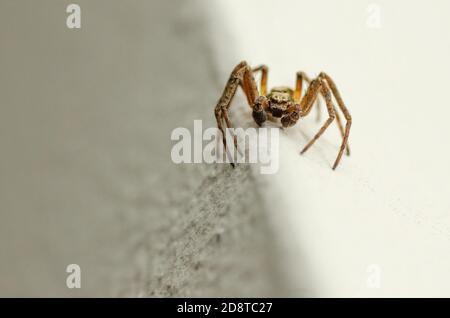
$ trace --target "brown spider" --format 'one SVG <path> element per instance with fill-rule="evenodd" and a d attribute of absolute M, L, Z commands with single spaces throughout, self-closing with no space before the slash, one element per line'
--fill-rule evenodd
<path fill-rule="evenodd" d="M 339 129 L 343 140 L 339 152 L 332 168 L 334 170 L 339 163 L 344 150 L 349 156 L 350 152 L 347 142 L 352 120 L 349 112 L 346 107 L 334 82 L 328 75 L 322 72 L 318 77 L 312 80 L 303 72 L 297 72 L 296 86 L 294 91 L 288 87 L 279 87 L 273 88 L 267 95 L 267 86 L 268 68 L 264 65 L 251 69 L 245 61 L 241 61 L 233 70 L 225 87 L 224 91 L 215 108 L 215 115 L 218 126 L 222 133 L 224 146 L 226 150 L 226 141 L 225 132 L 223 126 L 224 122 L 228 128 L 232 128 L 228 113 L 231 101 L 235 94 L 238 86 L 241 86 L 246 96 L 248 103 L 253 110 L 252 115 L 256 123 L 260 126 L 267 120 L 267 114 L 269 114 L 274 118 L 281 118 L 281 125 L 286 128 L 294 125 L 302 117 L 308 116 L 320 92 L 326 103 L 329 117 L 317 133 L 312 139 L 303 149 L 300 153 L 304 154 L 322 134 L 332 122 L 336 118 Z M 334 96 L 340 109 L 346 120 L 346 125 L 344 129 L 339 115 L 331 99 L 331 91 Z M 262 71 L 259 95 L 253 72 Z M 304 96 L 302 96 L 303 79 L 309 84 Z M 234 135 L 234 144 L 237 149 L 237 139 Z"/>

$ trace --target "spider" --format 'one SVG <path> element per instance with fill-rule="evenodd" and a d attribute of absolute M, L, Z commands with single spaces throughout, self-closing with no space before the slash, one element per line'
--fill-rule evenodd
<path fill-rule="evenodd" d="M 329 117 L 320 129 L 301 151 L 300 154 L 305 153 L 323 133 L 335 118 L 342 137 L 342 143 L 332 169 L 336 169 L 344 151 L 349 155 L 350 151 L 347 143 L 352 120 L 350 113 L 345 106 L 340 94 L 334 82 L 327 74 L 322 72 L 312 80 L 303 72 L 297 72 L 295 90 L 288 87 L 275 87 L 267 94 L 268 66 L 261 65 L 252 69 L 246 62 L 242 61 L 233 70 L 222 94 L 215 108 L 215 115 L 218 127 L 222 132 L 224 148 L 227 148 L 224 127 L 232 128 L 228 113 L 231 102 L 239 85 L 243 89 L 249 105 L 252 109 L 252 116 L 259 127 L 268 119 L 268 115 L 275 119 L 279 117 L 283 128 L 291 127 L 296 124 L 299 119 L 309 114 L 319 94 L 321 94 L 325 101 Z M 346 120 L 345 130 L 342 124 L 340 116 L 332 101 L 331 92 L 335 99 Z M 260 90 L 258 91 L 256 82 L 253 73 L 261 72 Z M 309 85 L 302 98 L 302 90 L 304 81 Z M 234 135 L 234 144 L 237 149 L 237 139 Z"/>

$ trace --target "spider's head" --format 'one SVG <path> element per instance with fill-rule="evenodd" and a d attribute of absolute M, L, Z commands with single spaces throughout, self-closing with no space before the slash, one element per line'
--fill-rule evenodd
<path fill-rule="evenodd" d="M 269 110 L 273 116 L 277 118 L 281 118 L 287 111 L 290 106 L 291 106 L 293 101 L 292 96 L 292 89 L 285 87 L 277 87 L 272 89 L 269 95 L 267 96 L 269 101 Z"/>

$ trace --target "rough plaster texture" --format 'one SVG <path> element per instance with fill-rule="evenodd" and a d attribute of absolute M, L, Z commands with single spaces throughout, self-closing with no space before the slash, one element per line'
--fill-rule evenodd
<path fill-rule="evenodd" d="M 225 75 L 219 71 L 211 50 L 209 29 L 215 24 L 214 36 L 220 36 L 220 27 L 206 17 L 204 5 L 196 1 L 77 1 L 82 9 L 82 30 L 68 30 L 65 26 L 65 2 L 48 1 L 3 1 L 0 5 L 0 27 L 2 46 L 0 84 L 2 88 L 0 116 L 1 165 L 0 194 L 0 296 L 249 296 L 278 294 L 282 285 L 274 265 L 270 232 L 251 169 L 243 166 L 233 171 L 226 165 L 174 165 L 170 159 L 170 133 L 174 127 L 192 127 L 193 119 L 204 119 L 204 125 L 213 125 L 212 108 L 222 88 Z M 66 266 L 72 263 L 80 264 L 82 271 L 82 289 L 70 291 L 66 286 Z"/>
<path fill-rule="evenodd" d="M 150 282 L 149 291 L 150 295 L 165 296 L 181 295 L 200 296 L 275 296 L 282 290 L 281 281 L 277 277 L 275 257 L 271 240 L 270 230 L 267 226 L 261 199 L 256 189 L 255 180 L 249 167 L 242 166 L 232 171 L 228 166 L 224 168 L 214 169 L 203 179 L 202 183 L 193 193 L 179 217 L 175 227 L 171 226 L 169 235 L 159 237 L 165 238 L 156 254 L 153 278 Z"/>

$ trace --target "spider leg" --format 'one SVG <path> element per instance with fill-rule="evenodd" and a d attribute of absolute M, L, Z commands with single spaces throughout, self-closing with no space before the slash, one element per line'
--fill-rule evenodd
<path fill-rule="evenodd" d="M 222 139 L 224 147 L 224 151 L 225 151 L 227 157 L 230 157 L 226 144 L 226 136 L 225 131 L 223 127 L 223 119 L 222 110 L 217 108 L 215 110 L 215 115 L 218 127 L 222 134 Z M 230 161 L 231 165 L 234 169 L 234 164 L 231 159 Z"/>
<path fill-rule="evenodd" d="M 254 77 L 253 77 L 251 69 L 244 60 L 235 67 L 231 73 L 222 95 L 219 100 L 215 108 L 215 115 L 218 127 L 222 134 L 222 138 L 224 146 L 224 149 L 228 155 L 225 130 L 223 126 L 224 122 L 227 128 L 233 128 L 228 116 L 228 110 L 231 104 L 231 102 L 237 90 L 238 86 L 241 86 L 246 96 L 249 106 L 252 107 L 259 95 Z M 237 150 L 239 151 L 237 147 L 237 138 L 233 134 L 234 143 Z M 234 167 L 233 163 L 230 164 Z"/>
<path fill-rule="evenodd" d="M 223 110 L 223 117 L 225 121 L 227 128 L 233 128 L 230 120 L 228 114 L 228 110 L 224 109 L 226 110 Z M 235 134 L 232 134 L 234 144 L 235 148 L 239 153 L 242 157 L 242 153 L 240 150 L 238 146 L 237 137 Z"/>
<path fill-rule="evenodd" d="M 344 138 L 345 134 L 343 125 L 342 124 L 341 118 L 339 114 L 336 109 L 335 107 L 334 109 L 335 111 L 337 124 L 341 134 L 342 138 Z M 346 155 L 349 156 L 350 154 L 350 150 L 348 142 L 345 149 L 346 151 Z"/>
<path fill-rule="evenodd" d="M 319 92 L 321 93 L 325 100 L 329 117 L 327 120 L 316 134 L 303 149 L 301 152 L 301 154 L 305 153 L 323 133 L 329 126 L 335 118 L 335 113 L 331 98 L 331 94 L 330 90 L 326 84 L 322 79 L 318 79 L 319 84 L 313 85 L 313 81 L 310 86 L 314 89 L 313 93 L 309 93 L 310 89 L 309 89 L 304 97 L 309 99 L 309 110 L 311 109 L 314 99 L 318 97 Z M 308 108 L 307 109 L 308 112 Z"/>
<path fill-rule="evenodd" d="M 260 91 L 261 95 L 266 96 L 267 94 L 267 89 L 268 71 L 268 67 L 265 65 L 260 65 L 252 69 L 252 72 L 256 72 L 260 71 L 262 72 L 260 86 Z"/>
<path fill-rule="evenodd" d="M 348 147 L 348 139 L 351 125 L 352 121 L 352 118 L 348 110 L 345 105 L 338 89 L 334 82 L 329 75 L 323 72 L 319 76 L 326 81 L 330 88 L 335 98 L 340 109 L 344 115 L 346 121 L 345 132 L 342 127 L 342 123 L 340 130 L 343 137 L 343 141 L 337 158 L 332 169 L 336 168 L 342 156 L 344 149 L 347 148 L 347 155 L 349 155 L 350 151 Z M 339 121 L 338 124 L 339 126 Z"/>
<path fill-rule="evenodd" d="M 312 82 L 311 81 L 310 77 L 304 72 L 303 71 L 299 71 L 296 75 L 296 82 L 293 100 L 297 103 L 301 100 L 301 96 L 303 87 L 303 81 L 305 81 L 308 85 Z M 318 123 L 321 119 L 321 114 L 320 110 L 321 106 L 321 102 L 319 98 L 316 99 L 317 107 L 317 113 L 316 120 Z"/>

